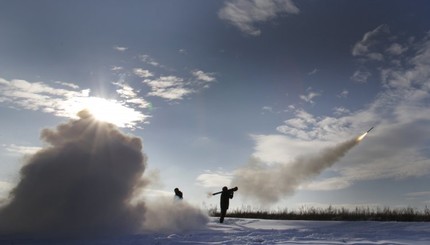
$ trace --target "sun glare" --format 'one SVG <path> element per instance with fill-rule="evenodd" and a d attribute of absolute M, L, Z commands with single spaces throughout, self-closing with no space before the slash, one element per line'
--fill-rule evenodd
<path fill-rule="evenodd" d="M 119 127 L 134 127 L 137 123 L 142 122 L 147 116 L 142 113 L 115 100 L 108 100 L 103 98 L 97 97 L 83 97 L 78 98 L 74 98 L 64 102 L 64 109 L 68 117 L 76 118 L 76 114 L 80 111 L 85 109 L 89 111 L 97 120 L 107 122 L 114 124 Z"/>

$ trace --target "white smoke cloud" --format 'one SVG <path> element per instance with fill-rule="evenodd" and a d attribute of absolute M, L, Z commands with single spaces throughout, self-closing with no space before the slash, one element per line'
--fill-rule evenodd
<path fill-rule="evenodd" d="M 167 197 L 164 197 L 146 202 L 146 209 L 145 220 L 143 227 L 145 231 L 168 232 L 173 232 L 194 230 L 202 228 L 202 225 L 206 224 L 209 220 L 208 216 L 196 207 L 190 205 L 184 200 L 177 200 Z"/>
<path fill-rule="evenodd" d="M 150 178 L 143 175 L 146 168 L 146 157 L 142 152 L 142 139 L 121 133 L 113 124 L 98 121 L 86 111 L 82 111 L 78 114 L 79 119 L 62 124 L 53 129 L 44 129 L 41 134 L 41 139 L 48 145 L 32 155 L 20 171 L 21 179 L 9 194 L 10 198 L 0 209 L 0 234 L 27 234 L 47 236 L 84 236 L 132 233 L 144 230 L 170 230 L 181 231 L 198 225 L 202 226 L 207 222 L 207 218 L 197 209 L 185 204 L 181 206 L 167 205 L 150 206 L 143 201 L 135 198 L 150 183 Z M 169 214 L 169 218 L 162 219 L 160 214 Z M 188 215 L 186 220 L 183 215 Z"/>
<path fill-rule="evenodd" d="M 58 126 L 56 129 L 44 129 L 40 136 L 49 146 L 35 153 L 20 171 L 21 179 L 15 188 L 10 192 L 10 202 L 0 210 L 0 232 L 6 234 L 13 234 L 22 233 L 50 235 L 88 235 L 110 233 L 134 232 L 140 229 L 144 213 L 144 206 L 142 202 L 132 205 L 128 203 L 135 191 L 143 187 L 146 183 L 141 178 L 146 166 L 146 158 L 142 151 L 142 143 L 140 139 L 135 137 L 124 135 L 111 124 L 98 122 L 90 115 L 84 111 L 79 114 L 80 118 Z"/>

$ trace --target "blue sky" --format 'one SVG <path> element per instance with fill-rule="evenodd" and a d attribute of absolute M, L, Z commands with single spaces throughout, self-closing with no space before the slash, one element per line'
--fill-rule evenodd
<path fill-rule="evenodd" d="M 198 205 L 217 206 L 218 198 L 206 198 L 207 192 L 218 191 L 224 185 L 229 185 L 237 170 L 256 158 L 269 168 L 288 164 L 298 157 L 316 154 L 321 150 L 358 136 L 374 125 L 374 130 L 337 163 L 303 182 L 293 194 L 287 195 L 272 207 L 300 207 L 304 205 L 350 205 L 409 206 L 422 208 L 430 202 L 429 178 L 430 172 L 429 124 L 430 120 L 430 4 L 425 1 L 292 1 L 284 0 L 248 1 L 242 0 L 208 1 L 24 1 L 0 1 L 0 127 L 0 194 L 4 197 L 19 179 L 19 169 L 31 153 L 46 146 L 39 138 L 41 129 L 50 128 L 74 118 L 79 110 L 86 108 L 97 111 L 99 117 L 116 124 L 125 132 L 142 138 L 148 159 L 147 174 L 158 178 L 144 195 L 172 195 L 175 186 L 182 190 L 186 199 Z M 232 203 L 234 207 L 248 206 L 259 207 L 259 202 L 240 194 L 240 185 L 239 192 Z"/>

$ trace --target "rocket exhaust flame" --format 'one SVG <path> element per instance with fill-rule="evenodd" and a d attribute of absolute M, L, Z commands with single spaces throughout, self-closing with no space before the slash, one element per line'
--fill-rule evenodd
<path fill-rule="evenodd" d="M 358 142 L 362 140 L 363 140 L 363 138 L 369 133 L 367 132 L 361 135 L 356 139 L 357 141 Z"/>
<path fill-rule="evenodd" d="M 375 127 L 371 127 L 368 131 L 361 135 L 357 138 L 357 142 L 361 141 L 361 139 L 362 141 L 365 136 L 366 138 L 366 135 Z"/>

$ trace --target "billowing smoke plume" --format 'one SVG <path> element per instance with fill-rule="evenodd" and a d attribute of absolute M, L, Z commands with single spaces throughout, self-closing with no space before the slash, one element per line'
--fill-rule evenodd
<path fill-rule="evenodd" d="M 135 191 L 144 185 L 141 177 L 145 169 L 146 159 L 142 152 L 142 141 L 138 138 L 124 135 L 116 129 L 113 125 L 97 121 L 83 110 L 79 115 L 80 119 L 60 125 L 54 130 L 44 129 L 41 134 L 41 139 L 50 145 L 33 155 L 21 170 L 21 180 L 10 194 L 11 202 L 0 210 L 0 233 L 68 234 L 72 235 L 83 233 L 91 234 L 132 232 L 138 230 L 144 217 L 144 204 L 129 205 L 129 201 Z"/>
<path fill-rule="evenodd" d="M 21 179 L 15 188 L 11 191 L 9 202 L 0 209 L 0 234 L 25 234 L 70 236 L 134 233 L 144 229 L 145 218 L 148 210 L 143 202 L 132 200 L 135 193 L 139 192 L 149 182 L 142 178 L 146 164 L 146 158 L 142 151 L 142 143 L 139 138 L 123 134 L 113 125 L 95 120 L 88 112 L 83 111 L 79 113 L 80 119 L 59 125 L 56 129 L 44 129 L 41 134 L 41 139 L 48 144 L 45 148 L 33 155 L 20 171 Z"/>
<path fill-rule="evenodd" d="M 325 169 L 331 166 L 341 158 L 349 150 L 359 142 L 358 138 L 347 141 L 330 148 L 323 149 L 320 153 L 310 157 L 303 156 L 288 164 L 270 165 L 263 163 L 257 159 L 253 159 L 246 165 L 237 170 L 232 181 L 232 186 L 239 186 L 240 193 L 246 197 L 254 198 L 264 204 L 270 204 L 278 201 L 285 196 L 293 194 L 300 184 L 319 174 Z"/>

